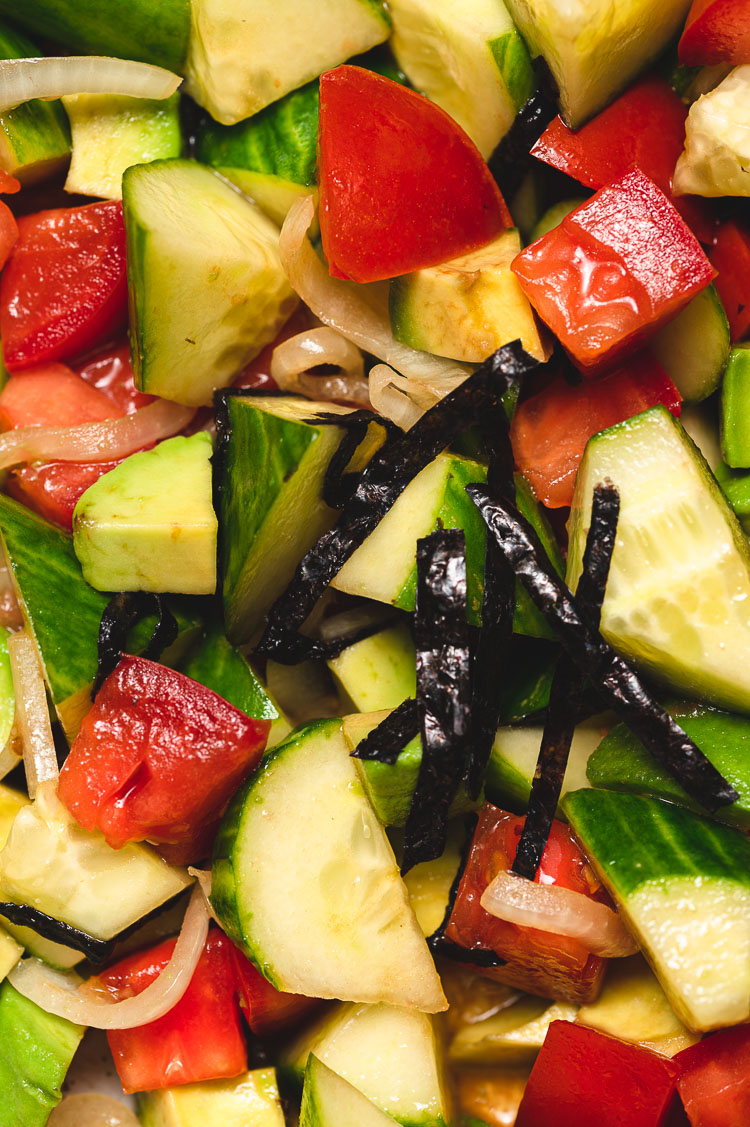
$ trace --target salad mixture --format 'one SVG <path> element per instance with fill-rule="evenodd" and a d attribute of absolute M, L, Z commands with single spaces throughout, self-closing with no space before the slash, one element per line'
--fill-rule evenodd
<path fill-rule="evenodd" d="M 603 1127 L 748 1127 L 750 1113 L 750 348 L 750 6 L 740 0 L 66 0 L 0 0 L 0 542 L 0 1127 Z"/>

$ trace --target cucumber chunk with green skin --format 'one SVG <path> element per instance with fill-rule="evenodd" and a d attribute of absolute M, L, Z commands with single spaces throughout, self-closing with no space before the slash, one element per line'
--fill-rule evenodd
<path fill-rule="evenodd" d="M 311 724 L 269 753 L 254 777 L 237 793 L 224 817 L 215 843 L 211 902 L 221 925 L 277 988 L 317 997 L 388 1003 L 433 1012 L 446 1008 L 443 992 L 428 949 L 412 911 L 390 845 L 363 792 L 338 719 Z"/>
<path fill-rule="evenodd" d="M 61 170 L 71 153 L 70 129 L 66 115 L 59 101 L 46 101 L 34 99 L 0 115 L 0 168 L 16 177 L 24 186 L 43 179 Z M 34 43 L 10 28 L 0 25 L 0 59 L 38 57 L 41 53 Z M 11 6 L 11 13 L 16 19 L 18 14 Z"/>
<path fill-rule="evenodd" d="M 136 0 L 81 0 L 29 0 L 22 4 L 15 0 L 0 0 L 0 11 L 33 34 L 67 46 L 80 53 L 106 55 L 148 62 L 180 73 L 187 51 L 190 22 L 190 0 Z"/>
<path fill-rule="evenodd" d="M 67 737 L 71 741 L 91 703 L 91 689 L 97 670 L 97 644 L 101 616 L 111 596 L 96 591 L 85 582 L 73 548 L 72 537 L 8 497 L 0 496 L 0 537 L 26 627 L 37 645 L 52 700 Z M 169 600 L 169 605 L 178 622 L 178 639 L 161 657 L 167 665 L 178 660 L 198 634 L 201 619 L 187 603 Z M 155 624 L 155 618 L 143 620 L 129 638 L 129 652 L 140 652 L 145 648 Z"/>
<path fill-rule="evenodd" d="M 71 1062 L 85 1031 L 84 1027 L 48 1013 L 19 993 L 7 981 L 0 985 L 0 1089 L 3 1095 L 0 1123 L 5 1127 L 44 1127 L 52 1110 L 62 1099 L 61 1087 Z"/>
<path fill-rule="evenodd" d="M 299 1123 L 299 1127 L 388 1127 L 396 1122 L 393 1118 L 383 1113 L 355 1087 L 328 1067 L 311 1053 L 306 1069 Z"/>
<path fill-rule="evenodd" d="M 750 550 L 740 527 L 708 467 L 678 421 L 660 406 L 595 435 L 589 442 L 578 474 L 571 512 L 567 583 L 574 591 L 579 579 L 594 486 L 609 478 L 621 494 L 617 534 L 601 617 L 601 630 L 606 640 L 623 656 L 679 692 L 731 710 L 750 711 L 750 624 L 746 610 L 750 595 Z"/>
<path fill-rule="evenodd" d="M 318 403 L 295 396 L 227 396 L 226 419 L 215 471 L 218 479 L 222 588 L 225 622 L 229 639 L 238 645 L 249 640 L 274 601 L 288 585 L 299 562 L 316 540 L 336 522 L 337 512 L 325 503 L 323 495 L 326 471 L 345 433 L 344 427 L 321 423 L 316 425 L 317 415 L 351 415 L 351 409 L 328 403 Z M 380 425 L 372 423 L 349 468 L 360 470 L 382 441 L 385 433 Z"/>
<path fill-rule="evenodd" d="M 213 391 L 230 383 L 235 375 L 273 339 L 298 302 L 280 264 L 277 227 L 249 200 L 213 170 L 187 160 L 161 160 L 128 168 L 123 177 L 123 210 L 126 234 L 132 361 L 139 389 L 192 406 L 210 403 Z"/>
<path fill-rule="evenodd" d="M 0 628 L 0 747 L 5 747 L 11 734 L 15 716 L 15 694 L 7 644 L 10 631 L 4 628 Z"/>
<path fill-rule="evenodd" d="M 495 737 L 485 778 L 486 798 L 502 808 L 522 813 L 526 810 L 542 739 L 543 727 L 501 727 Z M 574 733 L 560 799 L 569 791 L 587 786 L 586 767 L 590 756 L 601 741 L 603 730 L 600 721 L 595 719 L 578 725 Z M 556 817 L 562 816 L 559 808 Z"/>
<path fill-rule="evenodd" d="M 211 625 L 206 630 L 197 648 L 181 667 L 181 672 L 206 686 L 251 718 L 275 720 L 280 716 L 278 711 L 245 658 L 228 640 L 218 625 Z"/>
<path fill-rule="evenodd" d="M 392 48 L 399 63 L 415 87 L 446 111 L 466 131 L 486 160 L 507 131 L 518 111 L 534 90 L 535 82 L 528 52 L 502 0 L 444 0 L 437 5 L 427 0 L 390 0 L 389 9 L 393 23 Z"/>
<path fill-rule="evenodd" d="M 718 291 L 713 283 L 691 300 L 681 312 L 650 339 L 648 347 L 667 372 L 686 402 L 700 402 L 718 389 L 730 354 L 731 344 L 729 324 Z"/>
<path fill-rule="evenodd" d="M 141 1093 L 136 1096 L 138 1115 L 143 1127 L 284 1127 L 285 1123 L 274 1068 L 254 1069 L 233 1078 L 187 1084 Z"/>
<path fill-rule="evenodd" d="M 706 1031 L 747 1021 L 750 1016 L 750 838 L 736 829 L 708 821 L 669 802 L 589 788 L 568 794 L 562 803 L 565 813 L 596 871 L 636 937 L 679 1018 L 690 1030 Z"/>
<path fill-rule="evenodd" d="M 746 470 L 734 470 L 721 461 L 716 467 L 714 472 L 723 494 L 746 534 L 750 534 L 750 473 Z"/>
<path fill-rule="evenodd" d="M 324 6 L 312 0 L 245 0 L 193 0 L 190 45 L 186 69 L 186 91 L 220 123 L 230 125 L 253 115 L 329 69 L 389 38 L 391 27 L 385 6 L 378 0 L 328 0 Z"/>
<path fill-rule="evenodd" d="M 750 347 L 740 347 L 732 350 L 724 375 L 721 396 L 720 432 L 722 453 L 725 461 L 731 468 L 750 468 Z"/>
<path fill-rule="evenodd" d="M 262 212 L 280 228 L 293 204 L 308 195 L 313 195 L 316 209 L 318 204 L 318 195 L 317 188 L 309 188 L 271 174 L 238 168 L 218 166 L 216 170 L 238 188 L 258 206 Z M 319 237 L 319 227 L 316 213 L 309 229 L 309 236 L 313 241 Z"/>
<path fill-rule="evenodd" d="M 82 94 L 65 96 L 62 101 L 70 121 L 72 140 L 72 157 L 65 185 L 65 191 L 110 199 L 122 199 L 122 175 L 129 166 L 164 158 L 178 157 L 183 149 L 179 115 L 179 93 L 167 99 L 159 101 L 118 95 Z"/>
<path fill-rule="evenodd" d="M 326 662 L 339 687 L 358 712 L 366 713 L 395 708 L 406 699 L 416 695 L 416 662 L 415 647 L 411 632 L 404 622 L 377 632 L 343 649 L 338 656 Z"/>
<path fill-rule="evenodd" d="M 339 1005 L 302 1033 L 282 1054 L 287 1074 L 302 1081 L 311 1054 L 353 1085 L 383 1112 L 406 1127 L 444 1127 L 451 1122 L 450 1098 L 445 1079 L 442 1047 L 434 1019 L 427 1015 L 389 1005 Z"/>
<path fill-rule="evenodd" d="M 667 706 L 670 713 L 739 794 L 737 801 L 716 811 L 713 816 L 719 821 L 745 829 L 750 829 L 750 719 L 714 709 L 688 704 L 675 704 Z M 661 768 L 636 737 L 624 724 L 618 724 L 604 738 L 589 760 L 586 772 L 591 785 L 611 790 L 656 797 L 675 802 L 704 815 L 704 809 L 682 789 L 677 781 Z"/>
<path fill-rule="evenodd" d="M 500 688 L 500 706 L 499 725 L 514 725 L 548 707 L 551 683 L 559 657 L 559 649 L 550 642 L 516 636 L 512 638 L 507 673 Z"/>

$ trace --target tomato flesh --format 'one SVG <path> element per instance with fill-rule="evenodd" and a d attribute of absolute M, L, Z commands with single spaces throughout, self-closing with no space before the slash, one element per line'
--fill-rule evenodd
<path fill-rule="evenodd" d="M 344 65 L 323 74 L 320 80 L 319 169 L 321 239 L 331 275 L 360 282 L 386 279 L 439 263 L 487 244 L 512 221 L 501 195 L 476 146 L 452 118 L 432 102 L 396 82 L 359 67 Z"/>
<path fill-rule="evenodd" d="M 750 1025 L 744 1025 L 713 1034 L 675 1056 L 674 1060 L 681 1068 L 677 1086 L 692 1127 L 727 1127 L 731 1124 L 750 1124 Z"/>
<path fill-rule="evenodd" d="M 320 999 L 279 991 L 268 981 L 236 946 L 231 945 L 239 1000 L 243 1015 L 255 1035 L 264 1036 L 276 1033 L 294 1024 L 320 1006 Z"/>
<path fill-rule="evenodd" d="M 728 220 L 719 227 L 715 243 L 709 252 L 710 261 L 718 273 L 715 283 L 725 309 L 733 341 L 744 340 L 750 330 L 750 230 L 742 224 L 734 220 Z"/>
<path fill-rule="evenodd" d="M 154 401 L 156 397 L 142 392 L 136 388 L 131 364 L 129 344 L 125 343 L 99 352 L 77 368 L 80 375 L 88 384 L 105 394 L 120 410 L 123 414 L 130 414 Z"/>
<path fill-rule="evenodd" d="M 104 683 L 82 725 L 60 774 L 59 794 L 62 801 L 84 829 L 101 831 L 109 844 L 117 849 L 129 842 L 147 840 L 175 847 L 192 845 L 199 830 L 217 821 L 232 794 L 257 765 L 266 743 L 271 722 L 249 718 L 206 687 L 181 674 L 143 658 L 126 656 Z M 184 857 L 183 862 L 200 860 L 205 853 Z"/>
<path fill-rule="evenodd" d="M 0 394 L 0 426 L 4 429 L 33 426 L 66 427 L 120 417 L 123 413 L 106 395 L 92 387 L 75 372 L 63 364 L 53 363 L 11 376 Z"/>
<path fill-rule="evenodd" d="M 679 61 L 688 66 L 700 66 L 724 63 L 740 66 L 750 60 L 750 11 L 746 0 L 694 0 L 691 8 L 678 47 Z"/>

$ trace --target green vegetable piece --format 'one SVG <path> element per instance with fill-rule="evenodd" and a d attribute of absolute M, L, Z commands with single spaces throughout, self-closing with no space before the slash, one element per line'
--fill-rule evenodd
<path fill-rule="evenodd" d="M 219 625 L 212 625 L 207 628 L 197 648 L 182 667 L 183 673 L 211 689 L 252 718 L 276 720 L 279 716 L 278 711 L 243 655 L 230 644 Z"/>
<path fill-rule="evenodd" d="M 70 131 L 66 115 L 59 101 L 45 101 L 34 99 L 0 115 L 0 168 L 18 178 L 24 185 L 36 182 L 54 174 L 62 168 L 71 151 Z M 41 53 L 36 45 L 17 32 L 0 24 L 0 59 L 38 57 Z M 12 2 L 9 14 L 15 19 L 20 16 Z M 0 4 L 0 12 L 6 5 Z"/>
<path fill-rule="evenodd" d="M 365 713 L 394 708 L 416 693 L 416 663 L 414 642 L 409 628 L 402 622 L 371 635 L 343 649 L 339 655 L 327 662 L 328 667 L 343 692 L 358 712 Z"/>
<path fill-rule="evenodd" d="M 569 1003 L 551 1002 L 544 999 L 523 995 L 515 1003 L 484 1019 L 462 1025 L 449 1043 L 448 1058 L 453 1064 L 518 1067 L 531 1065 L 542 1046 L 550 1025 L 554 1021 L 573 1021 L 578 1007 Z"/>
<path fill-rule="evenodd" d="M 665 369 L 686 402 L 699 402 L 711 395 L 718 387 L 730 356 L 731 342 L 729 325 L 724 308 L 715 285 L 711 284 L 694 298 L 681 312 L 650 339 L 648 348 Z"/>
<path fill-rule="evenodd" d="M 136 590 L 195 595 L 211 595 L 216 587 L 217 520 L 212 505 L 211 438 L 204 430 L 189 437 L 180 436 L 165 440 L 151 450 L 135 453 L 100 478 L 83 493 L 75 508 L 73 523 L 73 544 L 86 581 L 97 590 Z"/>
<path fill-rule="evenodd" d="M 750 472 L 743 470 L 734 470 L 728 466 L 723 461 L 716 466 L 714 473 L 725 497 L 746 533 L 750 533 Z"/>
<path fill-rule="evenodd" d="M 0 985 L 0 1089 L 3 1095 L 0 1123 L 3 1127 L 44 1127 L 52 1110 L 61 1101 L 61 1087 L 73 1057 L 85 1031 L 83 1027 L 48 1013 L 20 994 L 6 981 Z"/>
<path fill-rule="evenodd" d="M 396 1121 L 381 1111 L 354 1086 L 330 1069 L 313 1054 L 311 1054 L 306 1069 L 299 1123 L 301 1127 L 385 1127 L 392 1126 Z"/>
<path fill-rule="evenodd" d="M 543 728 L 534 726 L 501 727 L 496 734 L 485 779 L 485 786 L 488 799 L 500 807 L 521 813 L 525 813 L 541 744 Z M 573 736 L 568 763 L 564 778 L 560 801 L 567 792 L 587 786 L 586 767 L 590 756 L 601 740 L 603 730 L 600 722 L 595 719 L 577 725 Z M 557 817 L 563 813 L 558 808 Z"/>
<path fill-rule="evenodd" d="M 433 860 L 418 863 L 409 869 L 404 878 L 411 905 L 423 934 L 428 937 L 438 930 L 444 920 L 453 884 L 461 862 L 466 833 L 463 818 L 449 824 L 446 846 L 441 856 Z M 397 834 L 391 833 L 391 841 L 395 839 Z"/>
<path fill-rule="evenodd" d="M 9 739 L 14 722 L 15 710 L 15 695 L 7 643 L 10 631 L 4 628 L 0 628 L 0 747 L 4 747 Z"/>
<path fill-rule="evenodd" d="M 317 188 L 310 188 L 271 174 L 238 168 L 227 167 L 222 165 L 215 170 L 238 188 L 256 204 L 264 214 L 278 226 L 281 227 L 292 205 L 300 199 L 312 194 L 317 208 L 318 198 Z M 319 227 L 316 213 L 309 229 L 309 237 L 316 240 L 319 235 Z"/>
<path fill-rule="evenodd" d="M 530 241 L 535 241 L 559 225 L 569 213 L 586 201 L 582 197 L 561 200 L 549 207 L 537 221 L 531 233 Z"/>
<path fill-rule="evenodd" d="M 508 673 L 500 689 L 500 710 L 499 721 L 501 725 L 516 724 L 548 706 L 551 683 L 559 656 L 557 647 L 546 642 L 517 635 L 512 639 Z"/>
<path fill-rule="evenodd" d="M 732 350 L 724 375 L 721 398 L 721 444 L 724 460 L 731 468 L 750 468 L 750 348 L 740 347 Z"/>
<path fill-rule="evenodd" d="M 138 1114 L 143 1127 L 284 1127 L 285 1121 L 278 1090 L 274 1068 L 264 1068 L 246 1072 L 234 1078 L 181 1085 L 138 1094 L 137 1099 Z"/>

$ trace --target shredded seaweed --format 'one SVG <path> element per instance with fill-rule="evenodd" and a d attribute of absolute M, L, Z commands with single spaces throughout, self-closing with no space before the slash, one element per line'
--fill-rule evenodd
<path fill-rule="evenodd" d="M 402 750 L 417 734 L 420 728 L 419 716 L 416 699 L 408 698 L 396 708 L 353 749 L 351 757 L 392 765 L 396 763 Z"/>
<path fill-rule="evenodd" d="M 321 655 L 321 647 L 315 640 L 300 634 L 299 629 L 334 576 L 384 517 L 413 478 L 422 470 L 463 431 L 481 420 L 499 401 L 504 392 L 525 374 L 538 366 L 538 362 L 526 353 L 518 339 L 500 348 L 457 388 L 422 416 L 408 433 L 390 436 L 364 469 L 335 527 L 321 537 L 301 561 L 290 584 L 270 610 L 266 629 L 257 650 L 283 664 L 292 664 Z"/>
<path fill-rule="evenodd" d="M 164 650 L 176 640 L 179 630 L 177 621 L 168 606 L 163 595 L 152 592 L 120 592 L 112 598 L 102 613 L 98 639 L 98 665 L 94 688 L 95 695 L 106 678 L 112 673 L 118 664 L 126 647 L 129 632 L 138 621 L 151 615 L 157 615 L 157 623 L 142 657 L 158 662 Z"/>
<path fill-rule="evenodd" d="M 518 875 L 534 880 L 542 860 L 559 800 L 586 681 L 578 666 L 572 664 L 567 658 L 559 662 L 552 681 L 549 706 L 525 818 L 512 869 Z M 615 539 L 619 512 L 619 492 L 610 484 L 598 484 L 593 493 L 591 522 L 584 551 L 583 570 L 576 597 L 579 608 L 591 629 L 598 631 L 602 607 Z"/>
<path fill-rule="evenodd" d="M 416 655 L 417 702 L 422 751 L 418 777 L 405 827 L 402 875 L 418 863 L 438 858 L 445 850 L 449 809 L 465 774 L 470 726 L 471 694 L 471 646 L 466 614 L 467 596 L 465 538 L 462 529 L 438 530 L 417 542 L 417 583 L 414 628 Z"/>
<path fill-rule="evenodd" d="M 614 652 L 597 631 L 591 628 L 586 610 L 581 611 L 576 600 L 551 567 L 538 537 L 527 521 L 502 499 L 490 496 L 481 486 L 468 485 L 467 490 L 504 555 L 528 590 L 532 599 L 558 633 L 562 645 L 582 674 L 591 678 L 593 686 L 606 706 L 613 709 L 638 737 L 651 754 L 670 772 L 688 794 L 710 812 L 737 800 L 738 794 L 676 722 L 653 698 L 632 668 Z"/>
<path fill-rule="evenodd" d="M 343 509 L 346 503 L 351 497 L 357 484 L 359 473 L 344 473 L 358 446 L 365 438 L 369 425 L 380 418 L 364 408 L 346 416 L 332 414 L 308 420 L 311 425 L 336 425 L 344 428 L 344 434 L 326 470 L 323 486 L 323 499 L 328 506 L 335 509 Z"/>
<path fill-rule="evenodd" d="M 527 171 L 535 163 L 530 150 L 553 119 L 557 116 L 559 91 L 548 66 L 541 55 L 532 61 L 537 75 L 538 87 L 517 114 L 508 131 L 500 141 L 488 160 L 488 166 L 503 195 L 509 199 L 515 195 Z"/>
<path fill-rule="evenodd" d="M 0 914 L 12 923 L 21 926 L 28 927 L 47 940 L 65 945 L 84 954 L 90 962 L 98 964 L 104 962 L 110 957 L 115 945 L 115 940 L 100 940 L 29 905 L 21 905 L 11 902 L 0 902 Z"/>

